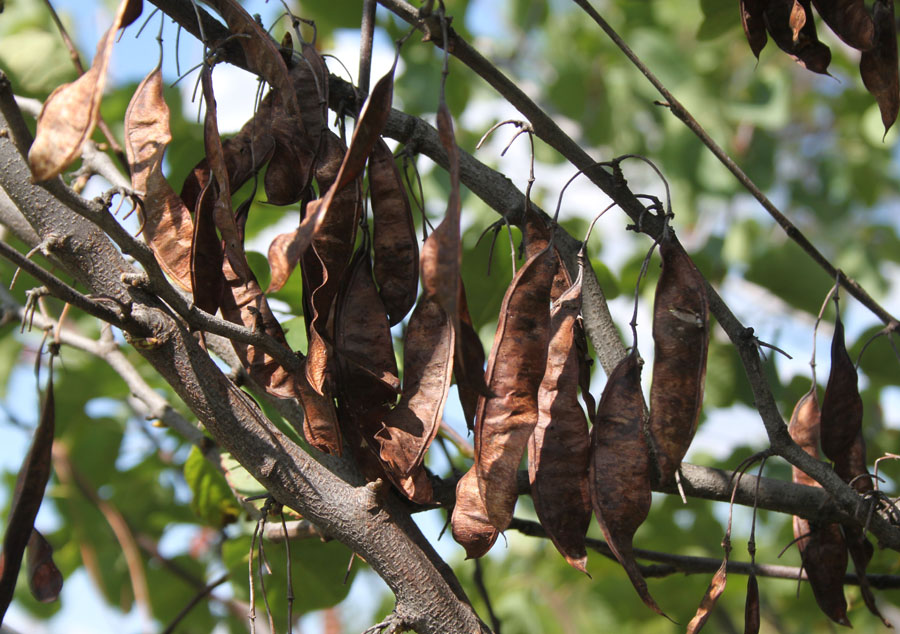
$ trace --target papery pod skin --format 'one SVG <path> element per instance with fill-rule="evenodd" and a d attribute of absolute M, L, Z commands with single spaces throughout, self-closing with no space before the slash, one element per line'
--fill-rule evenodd
<path fill-rule="evenodd" d="M 842 625 L 850 625 L 846 612 L 847 608 L 843 590 L 843 580 L 848 561 L 847 550 L 840 526 L 836 524 L 816 525 L 801 517 L 793 516 L 794 536 L 816 600 L 821 609 L 830 619 Z M 812 387 L 798 402 L 793 411 L 788 430 L 793 440 L 811 457 L 819 459 L 819 443 L 821 414 L 816 395 L 816 387 Z M 821 486 L 797 467 L 792 467 L 792 481 L 809 486 Z"/>
<path fill-rule="evenodd" d="M 807 69 L 817 73 L 827 74 L 827 69 L 831 61 L 831 50 L 818 39 L 809 0 L 768 0 L 763 14 L 767 29 L 776 45 Z"/>
<path fill-rule="evenodd" d="M 497 330 L 486 370 L 486 381 L 493 396 L 480 398 L 476 416 L 475 435 L 476 466 L 479 489 L 491 522 L 498 530 L 505 530 L 511 520 L 518 494 L 516 474 L 527 444 L 538 419 L 537 392 L 543 378 L 549 338 L 549 292 L 555 272 L 556 259 L 551 249 L 545 249 L 526 262 L 513 279 L 502 302 Z"/>
<path fill-rule="evenodd" d="M 559 297 L 551 309 L 549 342 L 546 368 L 538 393 L 538 422 L 528 443 L 528 468 L 533 502 L 540 522 L 558 550 L 574 568 L 586 573 L 587 554 L 584 539 L 591 520 L 591 501 L 588 483 L 588 470 L 590 459 L 590 440 L 587 421 L 578 399 L 579 352 L 575 341 L 577 320 L 581 310 L 581 273 L 575 283 Z"/>
<path fill-rule="evenodd" d="M 745 603 L 745 623 L 744 634 L 758 634 L 760 630 L 760 600 L 758 582 L 755 573 L 751 572 L 748 578 L 747 592 Z"/>
<path fill-rule="evenodd" d="M 764 9 L 766 4 L 766 0 L 740 0 L 740 5 L 742 25 L 748 42 L 753 53 L 758 59 L 761 52 L 767 42 L 767 37 L 763 14 Z"/>
<path fill-rule="evenodd" d="M 479 491 L 478 478 L 475 465 L 458 481 L 456 489 L 456 500 L 451 519 L 452 534 L 455 541 L 464 547 L 467 559 L 478 558 L 487 553 L 496 541 L 499 532 L 489 521 L 486 510 Z"/>
<path fill-rule="evenodd" d="M 631 353 L 619 363 L 610 376 L 598 406 L 597 417 L 591 430 L 590 491 L 594 513 L 611 549 L 645 604 L 660 615 L 665 615 L 650 594 L 645 581 L 634 558 L 632 540 L 636 531 L 648 515 L 651 503 L 651 465 L 647 441 L 643 433 L 646 411 L 640 381 L 642 361 L 634 348 Z"/>
<path fill-rule="evenodd" d="M 660 241 L 662 270 L 657 286 L 654 305 L 653 332 L 655 352 L 650 400 L 649 434 L 659 473 L 659 484 L 664 485 L 670 484 L 693 438 L 698 423 L 703 397 L 709 336 L 708 301 L 704 280 L 688 255 L 672 235 Z"/>
<path fill-rule="evenodd" d="M 875 43 L 871 49 L 863 52 L 860 58 L 860 74 L 866 88 L 877 100 L 886 134 L 895 121 L 900 110 L 900 71 L 898 71 L 898 58 L 896 25 L 893 0 L 876 0 L 874 7 Z"/>
<path fill-rule="evenodd" d="M 839 38 L 849 45 L 861 51 L 871 49 L 875 43 L 875 27 L 872 17 L 863 0 L 811 0 L 823 20 Z"/>
<path fill-rule="evenodd" d="M 727 554 L 726 556 L 710 583 L 693 618 L 689 623 L 686 629 L 686 634 L 696 634 L 702 630 L 709 618 L 718 600 L 724 591 L 727 583 Z"/>

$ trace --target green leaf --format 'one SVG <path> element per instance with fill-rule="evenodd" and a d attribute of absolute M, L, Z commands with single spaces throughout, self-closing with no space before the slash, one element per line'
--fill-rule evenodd
<path fill-rule="evenodd" d="M 205 458 L 197 447 L 192 447 L 189 455 L 184 465 L 184 477 L 193 494 L 191 505 L 192 510 L 207 524 L 214 527 L 220 528 L 236 520 L 241 511 L 240 507 L 221 472 Z"/>

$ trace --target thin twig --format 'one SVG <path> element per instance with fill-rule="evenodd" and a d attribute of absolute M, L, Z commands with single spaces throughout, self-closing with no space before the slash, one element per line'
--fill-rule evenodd
<path fill-rule="evenodd" d="M 474 581 L 480 595 L 485 604 L 491 624 L 492 631 L 496 634 L 500 634 L 501 628 L 501 624 L 493 609 L 486 585 L 484 581 L 482 566 L 479 558 L 474 559 L 475 570 L 473 576 Z"/>
<path fill-rule="evenodd" d="M 769 214 L 782 228 L 791 240 L 795 241 L 832 279 L 838 275 L 838 270 L 815 247 L 797 227 L 784 215 L 721 147 L 714 141 L 700 124 L 640 59 L 617 33 L 590 4 L 587 0 L 572 0 L 587 13 L 661 94 L 666 101 L 665 106 L 692 131 L 713 154 L 757 200 Z M 898 321 L 869 295 L 858 282 L 842 274 L 842 284 L 845 289 L 887 325 Z"/>
<path fill-rule="evenodd" d="M 361 34 L 358 84 L 358 97 L 357 108 L 361 108 L 369 92 L 375 19 L 377 5 L 376 0 L 364 0 L 360 32 Z"/>
<path fill-rule="evenodd" d="M 172 634 L 180 621 L 197 605 L 212 592 L 215 588 L 224 583 L 229 579 L 229 573 L 226 573 L 221 576 L 200 590 L 185 606 L 174 618 L 161 634 Z"/>

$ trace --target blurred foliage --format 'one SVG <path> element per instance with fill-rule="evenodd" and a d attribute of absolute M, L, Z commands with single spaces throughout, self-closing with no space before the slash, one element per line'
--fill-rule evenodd
<path fill-rule="evenodd" d="M 595 0 L 594 5 L 718 142 L 829 259 L 860 281 L 878 301 L 896 300 L 900 242 L 896 212 L 900 182 L 894 129 L 883 139 L 878 109 L 859 81 L 856 56 L 833 37 L 823 34 L 834 53 L 833 78 L 813 76 L 769 43 L 757 63 L 743 37 L 737 4 L 715 0 Z M 599 161 L 626 153 L 645 155 L 656 163 L 671 185 L 675 226 L 702 271 L 754 334 L 793 355 L 793 363 L 770 357 L 764 367 L 784 416 L 808 387 L 813 322 L 832 281 L 783 233 L 690 132 L 657 101 L 660 96 L 586 16 L 567 1 L 475 0 L 447 3 L 455 28 L 513 79 Z M 139 541 L 155 621 L 165 626 L 208 581 L 228 570 L 228 589 L 193 607 L 180 632 L 209 632 L 220 622 L 233 632 L 248 631 L 227 601 L 249 599 L 248 563 L 254 526 L 235 497 L 262 493 L 260 486 L 226 455 L 227 479 L 174 433 L 141 420 L 124 406 L 128 388 L 110 367 L 87 353 L 65 347 L 56 370 L 57 438 L 92 491 L 120 512 Z M 592 552 L 588 579 L 567 566 L 549 541 L 509 534 L 483 562 L 486 587 L 505 634 L 604 631 L 652 633 L 673 631 L 673 625 L 644 609 L 618 565 Z M 58 567 L 67 579 L 78 569 L 87 572 L 105 603 L 127 613 L 134 603 L 126 561 L 108 520 L 74 483 L 56 476 L 48 489 L 44 521 Z M 0 66 L 20 94 L 42 98 L 76 73 L 41 1 L 7 0 L 0 21 Z M 488 350 L 521 235 L 516 228 L 478 238 L 498 217 L 466 191 L 463 206 L 463 277 L 475 326 Z M 728 505 L 657 495 L 649 519 L 636 536 L 636 547 L 719 558 Z M 869 459 L 899 447 L 897 344 L 882 336 L 873 340 L 860 360 Z M 628 219 L 612 210 L 596 229 L 588 253 L 607 296 L 629 306 L 617 319 L 620 330 L 627 325 L 633 288 L 650 242 L 625 230 Z M 351 589 L 343 580 L 351 552 L 338 543 L 303 540 L 291 543 L 295 616 L 340 603 Z M 446 93 L 461 145 L 470 152 L 487 127 L 512 114 L 483 81 L 452 59 Z M 414 35 L 404 44 L 394 106 L 432 121 L 437 104 L 443 53 Z M 833 632 L 807 587 L 788 580 L 760 578 L 763 632 Z M 710 345 L 703 426 L 754 406 L 737 352 L 716 330 Z M 38 352 L 39 334 L 5 324 L 0 332 L 0 400 L 18 417 L 30 397 L 20 391 Z M 182 107 L 191 88 L 166 86 L 173 139 L 166 156 L 166 172 L 176 191 L 203 153 L 202 128 Z M 250 263 L 264 288 L 270 276 L 264 252 L 273 235 L 297 225 L 299 209 L 273 209 L 259 190 L 249 214 Z M 318 46 L 327 53 L 343 30 L 359 27 L 359 0 L 298 0 L 292 4 L 299 16 L 316 20 Z M 648 582 L 664 610 L 681 624 L 689 622 L 711 575 L 675 575 Z M 757 562 L 799 565 L 795 547 L 778 554 L 792 539 L 790 517 L 761 511 L 757 519 Z M 287 616 L 285 545 L 265 543 L 262 581 L 280 632 Z M 568 174 L 556 152 L 537 139 L 535 200 L 550 210 Z M 296 272 L 275 296 L 291 347 L 306 350 L 300 274 Z M 707 631 L 740 631 L 746 578 L 733 574 Z M 842 303 L 852 357 L 883 327 L 858 304 L 845 298 Z M 420 159 L 427 218 L 435 226 L 445 212 L 447 174 Z M 564 226 L 580 240 L 605 197 L 563 199 Z M 118 131 L 135 82 L 107 87 L 102 116 Z M 484 619 L 488 612 L 473 579 L 474 565 L 454 546 L 445 546 L 467 593 Z M 730 469 L 759 448 L 728 440 L 718 456 L 691 455 L 700 464 Z M 385 595 L 381 608 L 342 606 L 347 631 L 362 630 L 391 609 L 391 598 Z M 144 378 L 183 414 L 194 420 L 172 390 L 131 348 L 122 348 Z M 847 592 L 855 632 L 883 631 L 851 586 Z M 752 513 L 736 508 L 732 559 L 745 560 Z M 663 196 L 657 176 L 629 162 L 626 173 L 635 190 Z M 828 370 L 831 309 L 817 335 L 820 396 Z M 36 604 L 20 583 L 17 605 L 38 619 L 50 619 L 61 604 Z M 401 37 L 409 28 L 379 8 L 378 24 L 390 40 Z M 641 301 L 649 309 L 658 269 L 656 256 L 642 284 Z M 82 334 L 98 336 L 97 324 L 73 311 L 67 322 Z M 898 573 L 895 553 L 877 553 L 871 571 Z M 138 73 L 147 73 L 157 57 L 152 27 L 141 36 L 149 52 Z M 38 282 L 21 273 L 11 293 L 19 303 Z M 503 170 L 510 162 L 482 148 L 477 158 Z M 766 467 L 769 477 L 790 478 L 786 463 L 773 460 Z M 6 421 L 1 429 L 26 444 L 30 432 Z M 878 592 L 881 605 L 896 612 L 897 590 Z M 254 572 L 258 619 L 266 615 L 258 576 Z M 265 413 L 294 438 L 297 432 L 268 408 Z M 0 278 L 7 286 L 15 268 L 0 260 Z M 7 506 L 15 477 L 6 472 L 2 482 Z M 430 457 L 429 466 L 445 477 L 448 462 Z M 48 297 L 43 307 L 58 316 L 62 304 Z M 255 194 L 250 183 L 234 196 L 239 202 Z M 163 560 L 147 547 L 169 543 Z M 524 187 L 524 166 L 508 175 Z M 732 424 L 758 426 L 760 421 L 743 416 Z M 649 364 L 653 347 L 647 338 L 641 349 Z M 80 599 L 63 591 L 63 608 Z M 891 478 L 897 466 L 883 463 L 883 471 Z M 22 456 L 7 456 L 4 465 L 18 464 Z M 518 513 L 528 516 L 530 503 L 523 500 Z"/>

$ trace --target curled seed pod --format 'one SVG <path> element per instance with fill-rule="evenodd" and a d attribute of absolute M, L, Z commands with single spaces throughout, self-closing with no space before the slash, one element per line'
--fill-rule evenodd
<path fill-rule="evenodd" d="M 632 540 L 637 529 L 647 517 L 651 503 L 651 469 L 648 445 L 643 430 L 646 414 L 640 379 L 642 360 L 634 347 L 631 353 L 619 363 L 610 376 L 598 406 L 597 417 L 591 430 L 590 492 L 595 514 L 611 549 L 623 567 L 644 603 L 659 614 L 664 615 L 652 596 L 634 558 Z"/>
<path fill-rule="evenodd" d="M 497 539 L 499 532 L 488 519 L 487 512 L 479 490 L 478 478 L 475 465 L 457 482 L 455 504 L 451 518 L 452 533 L 454 540 L 465 548 L 468 559 L 481 557 L 488 552 Z"/>
<path fill-rule="evenodd" d="M 124 121 L 126 153 L 131 171 L 132 188 L 143 193 L 143 205 L 139 206 L 144 237 L 162 268 L 183 290 L 191 292 L 190 260 L 193 225 L 189 210 L 162 174 L 163 156 L 172 137 L 169 125 L 170 111 L 163 97 L 162 71 L 158 65 L 138 86 L 127 108 Z"/>
<path fill-rule="evenodd" d="M 846 349 L 843 324 L 838 313 L 831 348 L 831 368 L 822 403 L 821 420 L 821 436 L 822 450 L 826 457 L 836 463 L 841 462 L 842 458 L 850 449 L 861 429 L 863 414 L 863 403 L 857 388 L 858 377 L 855 366 Z"/>
<path fill-rule="evenodd" d="M 658 465 L 660 485 L 665 485 L 671 482 L 693 438 L 699 418 L 703 397 L 709 335 L 708 302 L 704 280 L 688 255 L 671 234 L 660 242 L 662 269 L 655 295 L 653 326 L 655 353 L 650 400 L 649 434 Z"/>
<path fill-rule="evenodd" d="M 827 68 L 831 61 L 831 50 L 818 39 L 809 0 L 767 0 L 763 15 L 767 29 L 776 45 L 807 69 L 817 73 L 827 74 Z"/>
<path fill-rule="evenodd" d="M 537 392 L 543 378 L 548 345 L 549 325 L 549 295 L 557 261 L 549 248 L 533 256 L 516 274 L 506 292 L 500 310 L 500 317 L 486 372 L 487 383 L 492 395 L 481 399 L 476 416 L 475 435 L 476 465 L 479 489 L 492 525 L 503 531 L 510 523 L 518 495 L 516 473 L 530 437 L 538 419 Z"/>
<path fill-rule="evenodd" d="M 798 516 L 793 516 L 793 527 L 796 544 L 818 605 L 829 618 L 842 625 L 850 625 L 846 613 L 847 608 L 843 590 L 843 579 L 848 561 L 846 545 L 839 525 L 835 524 L 818 525 Z M 818 459 L 821 414 L 817 400 L 815 384 L 798 402 L 793 411 L 788 429 L 792 439 L 812 457 Z M 793 482 L 810 486 L 821 486 L 797 467 L 792 467 Z"/>
<path fill-rule="evenodd" d="M 400 174 L 389 148 L 382 138 L 378 140 L 369 159 L 369 179 L 372 202 L 373 234 L 373 253 L 374 273 L 382 299 L 387 309 L 391 325 L 398 324 L 414 305 L 418 286 L 419 264 L 418 243 L 408 196 Z"/>
<path fill-rule="evenodd" d="M 900 110 L 900 71 L 898 71 L 898 58 L 896 24 L 894 16 L 894 2 L 890 0 L 876 0 L 874 7 L 875 42 L 872 48 L 863 52 L 860 58 L 860 74 L 866 89 L 876 98 L 886 132 L 894 123 Z"/>
<path fill-rule="evenodd" d="M 687 634 L 695 634 L 701 631 L 705 625 L 720 596 L 721 596 L 725 589 L 727 581 L 727 563 L 728 559 L 726 555 L 721 565 L 714 575 L 708 587 L 694 616 L 687 626 L 686 631 Z"/>
<path fill-rule="evenodd" d="M 342 450 L 342 444 L 341 429 L 333 398 L 330 394 L 323 395 L 315 391 L 306 380 L 304 373 L 296 378 L 297 396 L 304 411 L 303 428 L 302 432 L 308 443 L 322 452 L 341 456 Z"/>
<path fill-rule="evenodd" d="M 591 501 L 588 483 L 588 470 L 590 458 L 590 440 L 586 418 L 578 399 L 579 352 L 575 340 L 576 324 L 582 303 L 582 271 L 573 285 L 560 296 L 551 309 L 549 342 L 546 368 L 538 393 L 538 421 L 528 443 L 528 469 L 533 501 L 538 517 L 557 549 L 574 568 L 586 573 L 587 557 L 585 539 L 591 516 Z"/>

